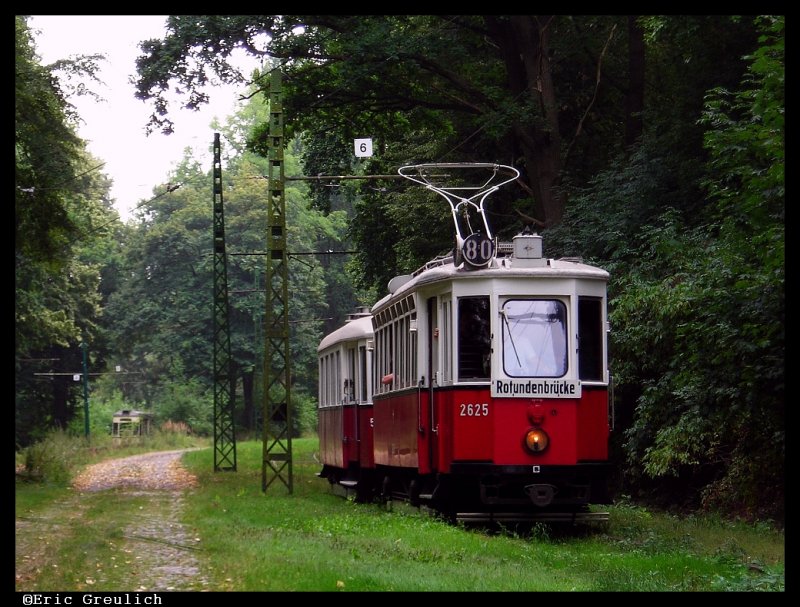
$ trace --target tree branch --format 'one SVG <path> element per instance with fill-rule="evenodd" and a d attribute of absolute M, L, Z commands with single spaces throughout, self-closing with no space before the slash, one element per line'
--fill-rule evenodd
<path fill-rule="evenodd" d="M 566 167 L 572 150 L 575 143 L 582 130 L 583 124 L 595 102 L 597 97 L 599 88 L 601 81 L 601 71 L 602 63 L 617 27 L 617 24 L 613 24 L 607 40 L 598 59 L 596 73 L 596 83 L 593 96 L 577 126 L 575 135 L 567 148 L 564 158 L 562 166 Z"/>
<path fill-rule="evenodd" d="M 457 74 L 445 68 L 426 57 L 418 54 L 402 54 L 401 56 L 405 57 L 414 61 L 422 68 L 429 72 L 440 76 L 460 90 L 481 100 L 491 107 L 491 101 L 482 91 L 471 86 Z"/>

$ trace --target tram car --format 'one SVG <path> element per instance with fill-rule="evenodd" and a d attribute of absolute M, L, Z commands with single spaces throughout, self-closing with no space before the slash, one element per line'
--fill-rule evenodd
<path fill-rule="evenodd" d="M 606 520 L 609 514 L 590 509 L 590 505 L 608 503 L 609 441 L 612 419 L 607 362 L 607 271 L 575 260 L 544 258 L 541 237 L 526 226 L 509 244 L 494 240 L 484 213 L 487 197 L 520 174 L 512 166 L 478 163 L 440 163 L 401 167 L 400 174 L 444 197 L 450 205 L 455 226 L 454 252 L 433 260 L 411 274 L 394 278 L 388 285 L 389 293 L 370 308 L 359 309 L 342 327 L 325 336 L 319 345 L 319 425 L 321 477 L 352 492 L 361 500 L 404 499 L 460 521 Z M 471 186 L 458 179 L 453 186 L 440 184 L 441 175 L 451 178 L 460 171 L 486 173 Z"/>
<path fill-rule="evenodd" d="M 145 436 L 150 434 L 152 429 L 154 416 L 152 412 L 124 409 L 114 413 L 112 419 L 112 437 L 118 439 Z"/>

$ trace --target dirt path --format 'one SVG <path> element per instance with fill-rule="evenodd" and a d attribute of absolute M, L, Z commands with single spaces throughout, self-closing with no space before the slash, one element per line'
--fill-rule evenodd
<path fill-rule="evenodd" d="M 69 587 L 60 590 L 79 590 L 160 591 L 209 589 L 209 582 L 203 573 L 199 556 L 202 540 L 181 522 L 184 492 L 195 486 L 197 481 L 179 462 L 184 450 L 143 454 L 103 462 L 85 468 L 73 481 L 75 492 L 65 500 L 53 504 L 33 517 L 16 516 L 16 569 L 17 591 L 35 590 L 43 567 L 59 567 L 60 552 L 74 550 L 69 544 L 79 527 L 90 523 L 94 528 L 82 542 L 102 545 L 98 553 L 106 556 L 81 568 L 80 575 L 70 574 Z M 112 490 L 116 508 L 108 508 L 107 496 L 97 493 Z"/>
<path fill-rule="evenodd" d="M 109 460 L 87 467 L 73 480 L 73 487 L 79 491 L 93 492 L 115 488 L 123 488 L 127 490 L 145 490 L 178 491 L 195 486 L 196 480 L 180 463 L 180 457 L 185 450 L 168 451 L 149 453 Z"/>

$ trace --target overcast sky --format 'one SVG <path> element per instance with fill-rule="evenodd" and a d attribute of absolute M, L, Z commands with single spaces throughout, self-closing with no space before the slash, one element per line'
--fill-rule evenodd
<path fill-rule="evenodd" d="M 166 16 L 71 16 L 33 16 L 27 21 L 34 34 L 37 53 L 45 65 L 78 54 L 106 54 L 107 61 L 102 62 L 99 77 L 104 85 L 91 84 L 92 89 L 107 101 L 99 102 L 89 97 L 71 98 L 84 122 L 79 128 L 79 135 L 88 142 L 89 152 L 106 163 L 100 170 L 113 180 L 112 196 L 123 220 L 127 220 L 131 209 L 137 204 L 152 197 L 154 186 L 165 183 L 169 172 L 180 161 L 187 146 L 195 150 L 195 157 L 211 169 L 212 159 L 210 151 L 214 132 L 209 126 L 215 116 L 222 122 L 235 111 L 237 100 L 244 88 L 224 87 L 209 89 L 211 102 L 199 112 L 172 109 L 169 116 L 175 123 L 175 132 L 168 136 L 157 133 L 146 136 L 145 128 L 152 105 L 134 98 L 134 86 L 127 81 L 135 72 L 135 59 L 140 53 L 137 44 L 148 38 L 163 38 Z"/>

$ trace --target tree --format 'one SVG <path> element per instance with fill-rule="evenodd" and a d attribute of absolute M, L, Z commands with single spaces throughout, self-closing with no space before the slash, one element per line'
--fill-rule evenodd
<path fill-rule="evenodd" d="M 186 387 L 210 392 L 212 351 L 212 195 L 210 170 L 205 170 L 189 155 L 170 177 L 173 188 L 159 187 L 153 199 L 140 204 L 140 221 L 130 234 L 117 291 L 111 296 L 107 310 L 108 325 L 120 354 L 131 368 L 142 372 L 149 383 L 125 394 L 126 398 L 143 400 L 165 411 L 184 416 L 185 408 L 171 408 L 166 401 Z M 229 156 L 223 168 L 226 245 L 228 256 L 229 321 L 234 372 L 242 384 L 237 400 L 238 424 L 252 430 L 260 417 L 259 380 L 262 365 L 264 342 L 260 336 L 264 310 L 264 252 L 266 248 L 268 186 L 265 178 L 266 160 L 244 151 Z M 286 189 L 287 220 L 290 261 L 289 289 L 292 294 L 290 323 L 294 390 L 298 396 L 316 393 L 316 348 L 321 336 L 322 318 L 329 315 L 325 295 L 326 285 L 321 264 L 312 253 L 321 238 L 339 238 L 343 227 L 335 212 L 330 218 L 309 207 L 304 185 L 293 181 Z M 243 140 L 239 129 L 248 129 L 251 119 L 264 113 L 245 106 L 223 129 L 234 142 Z M 298 174 L 297 158 L 288 150 L 285 156 L 288 174 Z M 199 403 L 208 399 L 198 393 Z"/>
<path fill-rule="evenodd" d="M 676 496 L 747 517 L 783 518 L 784 426 L 784 133 L 784 63 L 783 18 L 771 17 L 756 20 L 762 30 L 757 49 L 747 57 L 749 68 L 737 92 L 718 87 L 709 92 L 701 124 L 706 125 L 705 144 L 711 155 L 705 167 L 706 211 L 688 228 L 677 210 L 666 211 L 639 239 L 637 268 L 625 277 L 614 303 L 613 320 L 618 327 L 615 349 L 619 358 L 618 377 L 625 384 L 641 386 L 631 424 L 625 433 L 629 475 L 640 485 L 674 501 Z"/>
<path fill-rule="evenodd" d="M 74 191 L 74 181 L 78 173 L 77 166 L 81 161 L 80 153 L 84 144 L 74 133 L 75 115 L 62 90 L 54 72 L 61 69 L 91 77 L 96 69 L 93 57 L 60 62 L 53 66 L 42 66 L 39 62 L 25 16 L 15 16 L 15 23 L 15 234 L 16 256 L 18 265 L 32 259 L 52 264 L 68 258 L 68 242 L 77 229 L 67 212 L 65 198 Z"/>
<path fill-rule="evenodd" d="M 100 275 L 99 265 L 89 252 L 108 243 L 108 232 L 119 219 L 111 209 L 108 180 L 96 171 L 103 164 L 85 152 L 85 144 L 74 132 L 75 116 L 55 72 L 93 77 L 96 57 L 84 57 L 44 67 L 39 63 L 25 17 L 16 18 L 15 97 L 15 270 L 16 436 L 18 444 L 25 445 L 52 426 L 65 427 L 75 414 L 77 391 L 68 373 L 80 372 L 82 355 L 79 346 L 82 340 L 94 341 L 100 334 L 98 323 L 101 312 Z M 93 362 L 101 362 L 104 352 L 101 344 L 95 344 Z M 52 371 L 66 375 L 35 375 Z"/>

